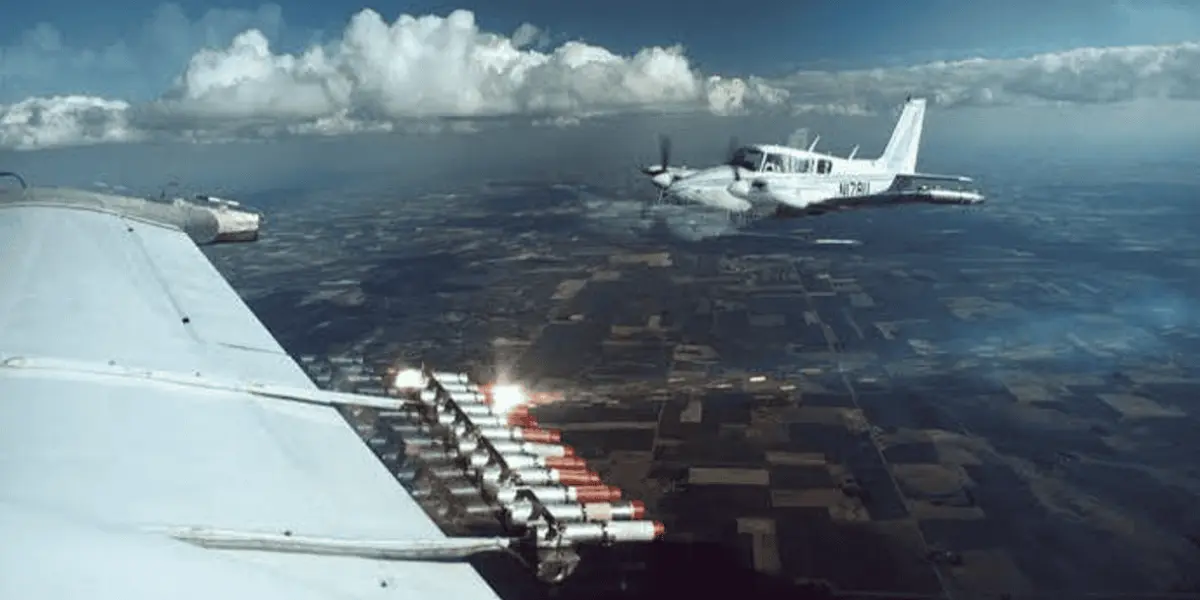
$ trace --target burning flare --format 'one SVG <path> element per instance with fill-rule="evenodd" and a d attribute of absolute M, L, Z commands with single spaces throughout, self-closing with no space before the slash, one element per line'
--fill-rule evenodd
<path fill-rule="evenodd" d="M 515 408 L 529 403 L 529 398 L 525 391 L 521 386 L 514 384 L 497 384 L 491 387 L 491 402 L 493 409 L 496 414 L 507 414 Z"/>
<path fill-rule="evenodd" d="M 418 369 L 403 369 L 397 372 L 393 378 L 392 385 L 396 390 L 419 390 L 425 388 L 427 383 L 423 373 Z"/>

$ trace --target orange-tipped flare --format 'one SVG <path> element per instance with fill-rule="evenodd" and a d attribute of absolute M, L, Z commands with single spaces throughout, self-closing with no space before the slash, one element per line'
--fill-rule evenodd
<path fill-rule="evenodd" d="M 643 502 L 636 500 L 629 501 L 633 511 L 632 520 L 640 520 L 645 514 L 645 506 Z M 657 526 L 656 528 L 656 535 L 657 533 Z"/>
<path fill-rule="evenodd" d="M 539 425 L 536 419 L 528 414 L 511 413 L 507 415 L 507 421 L 509 426 L 516 427 L 537 428 Z"/>
<path fill-rule="evenodd" d="M 535 404 L 548 404 L 562 401 L 564 397 L 561 392 L 535 392 L 531 394 L 531 401 Z"/>
<path fill-rule="evenodd" d="M 598 502 L 610 502 L 614 500 L 612 496 L 612 490 L 607 486 L 600 485 L 596 486 L 576 487 L 576 501 L 583 504 Z"/>
<path fill-rule="evenodd" d="M 662 522 L 656 521 L 654 523 L 654 535 L 655 539 L 661 539 L 665 534 L 666 530 L 665 526 Z"/>
<path fill-rule="evenodd" d="M 587 487 L 596 486 L 602 482 L 596 473 L 584 470 L 563 470 L 555 469 L 559 483 L 571 486 L 583 486 Z"/>
<path fill-rule="evenodd" d="M 585 460 L 576 456 L 565 456 L 563 457 L 547 457 L 543 459 L 546 467 L 550 468 L 567 470 L 574 469 L 586 469 L 587 465 Z"/>
<path fill-rule="evenodd" d="M 521 430 L 521 438 L 527 441 L 542 443 L 557 443 L 561 442 L 561 432 L 554 430 L 541 429 L 536 427 L 523 427 Z"/>

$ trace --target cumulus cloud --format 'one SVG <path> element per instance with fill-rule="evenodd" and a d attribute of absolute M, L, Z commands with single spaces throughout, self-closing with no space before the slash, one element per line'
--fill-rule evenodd
<path fill-rule="evenodd" d="M 315 46 L 298 55 L 273 53 L 267 37 L 253 29 L 240 35 L 226 48 L 196 53 L 172 89 L 155 105 L 157 110 L 198 120 L 261 119 L 310 120 L 345 111 L 354 119 L 374 121 L 438 117 L 493 117 L 515 115 L 557 116 L 601 113 L 642 108 L 697 108 L 715 90 L 741 83 L 698 78 L 680 48 L 648 48 L 626 58 L 602 48 L 578 42 L 566 42 L 549 53 L 523 47 L 535 41 L 539 32 L 522 26 L 512 38 L 480 31 L 470 11 L 455 11 L 446 17 L 430 16 L 416 18 L 405 15 L 389 25 L 378 13 L 366 9 L 353 17 L 340 40 L 327 46 Z M 773 101 L 764 83 L 755 88 L 738 90 L 728 102 L 739 108 L 758 100 Z"/>
<path fill-rule="evenodd" d="M 745 113 L 749 107 L 778 106 L 785 104 L 789 97 L 789 91 L 773 86 L 763 78 L 753 77 L 746 80 L 735 78 L 727 79 L 714 75 L 707 79 L 704 92 L 708 109 L 716 115 L 732 115 Z"/>
<path fill-rule="evenodd" d="M 539 50 L 543 50 L 549 46 L 551 42 L 549 34 L 545 31 L 530 23 L 522 23 L 514 32 L 511 37 L 512 44 L 518 48 L 532 47 Z"/>
<path fill-rule="evenodd" d="M 246 132 L 339 133 L 423 126 L 404 122 L 416 120 L 527 116 L 540 122 L 569 124 L 584 116 L 634 110 L 710 110 L 721 115 L 742 112 L 753 106 L 780 104 L 788 95 L 760 80 L 746 81 L 703 77 L 692 69 L 681 47 L 652 47 L 624 57 L 600 47 L 571 40 L 544 52 L 549 37 L 534 25 L 522 25 L 510 37 L 479 30 L 473 12 L 458 10 L 446 16 L 402 16 L 390 24 L 372 9 L 356 13 L 339 39 L 293 54 L 274 50 L 269 35 L 254 27 L 237 35 L 225 46 L 204 48 L 194 53 L 168 90 L 155 100 L 138 104 L 98 98 L 71 97 L 58 112 L 83 115 L 81 106 L 88 103 L 89 135 L 78 142 L 131 140 L 130 128 L 145 133 L 185 132 L 188 137 L 220 136 Z M 0 144 L 16 147 L 69 143 L 68 136 L 38 132 L 43 120 L 33 117 L 26 102 L 0 107 L 0 114 L 12 113 L 0 130 Z M 45 114 L 49 104 L 68 100 L 47 98 L 34 103 Z M 159 17 L 155 23 L 172 23 L 178 19 Z"/>
<path fill-rule="evenodd" d="M 773 83 L 791 92 L 793 100 L 798 106 L 837 105 L 853 109 L 874 110 L 897 103 L 909 94 L 925 95 L 938 105 L 989 105 L 1034 102 L 1105 103 L 1142 99 L 1200 99 L 1200 80 L 1194 75 L 1200 68 L 1200 43 L 1190 42 L 1173 45 L 1085 48 L 1014 59 L 975 59 L 950 62 L 939 61 L 910 67 L 833 72 L 811 71 L 797 73 Z"/>
<path fill-rule="evenodd" d="M 47 98 L 31 98 L 6 106 L 0 106 L 0 147 L 19 149 L 26 149 L 107 142 L 124 142 L 135 141 L 142 138 L 142 134 L 131 127 L 128 119 L 130 106 L 127 102 L 80 96 L 56 96 Z"/>
<path fill-rule="evenodd" d="M 1197 99 L 1200 94 L 1200 44 L 1082 49 L 1018 59 L 981 59 L 854 71 L 803 71 L 778 79 L 724 77 L 697 72 L 681 47 L 649 47 L 626 57 L 584 42 L 570 41 L 551 47 L 550 36 L 533 24 L 522 24 L 509 36 L 480 30 L 472 12 L 459 10 L 444 16 L 402 16 L 390 23 L 371 9 L 357 13 L 337 38 L 288 51 L 277 42 L 284 24 L 279 9 L 270 5 L 258 11 L 212 12 L 193 24 L 176 8 L 160 9 L 147 28 L 140 47 L 164 47 L 171 34 L 185 40 L 173 49 L 196 47 L 179 59 L 183 67 L 160 94 L 147 100 L 80 95 L 36 97 L 0 106 L 0 146 L 27 148 L 181 135 L 189 139 L 219 139 L 225 136 L 292 134 L 336 134 L 366 131 L 424 130 L 474 130 L 466 121 L 519 117 L 541 125 L 570 125 L 592 115 L 634 111 L 703 111 L 722 116 L 767 110 L 855 115 L 890 109 L 909 94 L 925 95 L 940 105 L 981 105 L 1029 102 L 1111 102 L 1144 98 Z M 78 64 L 110 64 L 110 71 L 135 68 L 126 46 L 115 44 L 103 53 L 68 51 L 54 29 L 38 26 L 23 39 L 24 56 L 88 56 Z M 8 53 L 2 69 L 19 73 L 38 73 L 36 60 L 12 62 Z"/>

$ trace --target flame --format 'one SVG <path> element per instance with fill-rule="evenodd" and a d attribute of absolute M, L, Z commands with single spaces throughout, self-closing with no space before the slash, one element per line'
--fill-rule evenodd
<path fill-rule="evenodd" d="M 415 390 L 425 388 L 426 382 L 423 373 L 418 369 L 409 368 L 398 371 L 393 378 L 392 383 L 393 387 L 400 390 Z"/>
<path fill-rule="evenodd" d="M 521 386 L 514 384 L 497 384 L 491 387 L 491 395 L 493 411 L 498 414 L 506 414 L 518 406 L 526 404 L 530 401 L 525 391 Z"/>

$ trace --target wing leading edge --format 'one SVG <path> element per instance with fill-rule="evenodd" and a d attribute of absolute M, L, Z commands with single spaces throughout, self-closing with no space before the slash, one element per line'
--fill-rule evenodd
<path fill-rule="evenodd" d="M 320 404 L 271 399 L 238 386 L 262 385 L 319 392 L 193 243 L 217 240 L 210 222 L 179 207 L 172 212 L 131 199 L 67 190 L 31 190 L 23 194 L 0 194 L 0 423 L 0 533 L 21 543 L 0 548 L 0 597 L 179 598 L 249 597 L 298 599 L 358 597 L 495 599 L 495 594 L 470 565 L 204 547 L 165 533 L 181 529 L 290 532 L 311 538 L 432 542 L 448 539 L 368 450 L 336 410 Z"/>

